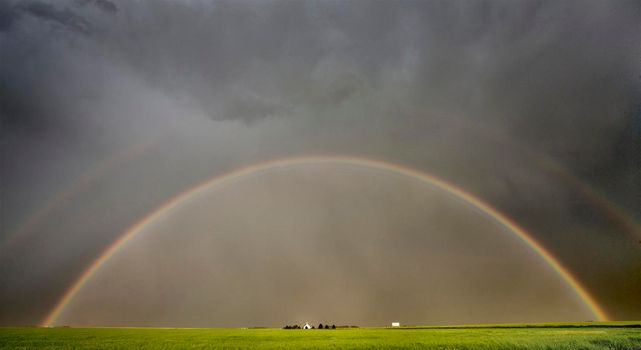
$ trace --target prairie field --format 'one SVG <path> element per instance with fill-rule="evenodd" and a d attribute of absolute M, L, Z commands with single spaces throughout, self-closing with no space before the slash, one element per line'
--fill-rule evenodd
<path fill-rule="evenodd" d="M 352 328 L 328 330 L 238 329 L 215 328 L 211 329 L 163 328 L 47 328 L 28 327 L 0 329 L 0 348 L 5 349 L 222 349 L 241 349 L 245 348 L 264 349 L 610 349 L 625 350 L 641 349 L 641 322 L 610 322 L 606 323 L 567 323 L 520 325 L 479 325 L 436 327 L 368 328 Z"/>

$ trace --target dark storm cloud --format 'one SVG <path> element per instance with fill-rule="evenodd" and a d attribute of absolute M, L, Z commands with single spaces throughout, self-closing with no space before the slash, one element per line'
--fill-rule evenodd
<path fill-rule="evenodd" d="M 82 5 L 92 5 L 104 11 L 113 13 L 117 12 L 118 8 L 116 4 L 108 0 L 76 0 L 76 3 Z"/>
<path fill-rule="evenodd" d="M 58 6 L 59 4 L 40 1 L 30 1 L 11 1 L 3 2 L 0 8 L 0 30 L 6 30 L 18 19 L 24 14 L 30 15 L 45 20 L 52 21 L 72 29 L 86 34 L 89 28 L 90 24 L 87 20 L 72 10 L 68 5 L 94 6 L 106 12 L 115 13 L 118 8 L 113 2 L 106 0 L 78 0 L 71 4 L 64 1 L 62 6 Z"/>
<path fill-rule="evenodd" d="M 561 156 L 572 158 L 586 146 L 588 153 L 605 151 L 612 136 L 622 128 L 622 116 L 633 98 L 634 78 L 639 69 L 638 2 L 618 2 L 614 4 L 559 2 L 476 2 L 472 3 L 406 2 L 402 4 L 354 2 L 347 3 L 225 2 L 206 3 L 188 2 L 123 3 L 128 18 L 105 20 L 77 15 L 70 7 L 81 9 L 90 4 L 113 11 L 117 5 L 102 1 L 77 1 L 66 6 L 39 2 L 27 2 L 16 7 L 42 19 L 54 21 L 82 31 L 93 25 L 100 27 L 92 41 L 99 44 L 97 53 L 112 56 L 112 63 L 130 65 L 156 87 L 168 91 L 171 95 L 190 100 L 215 119 L 254 119 L 279 114 L 295 118 L 316 117 L 319 107 L 334 110 L 349 101 L 360 104 L 373 102 L 358 99 L 364 94 L 376 98 L 382 114 L 395 110 L 445 109 L 512 132 Z M 381 96 L 373 96 L 383 90 L 392 90 Z"/>
<path fill-rule="evenodd" d="M 83 62 L 75 56 L 64 55 L 64 52 L 77 36 L 90 34 L 92 27 L 90 20 L 78 13 L 79 8 L 89 5 L 100 9 L 104 12 L 114 13 L 118 10 L 114 3 L 104 0 L 99 1 L 63 2 L 24 1 L 4 2 L 0 5 L 0 30 L 7 32 L 0 44 L 4 53 L 3 61 L 0 67 L 3 83 L 0 89 L 0 97 L 3 102 L 0 112 L 1 123 L 6 127 L 25 127 L 38 130 L 61 121 L 70 110 L 66 105 L 78 105 L 79 101 L 71 96 L 65 96 L 59 90 L 64 89 L 71 91 L 87 89 L 86 83 L 78 78 L 79 69 Z M 58 25 L 62 30 L 55 30 Z"/>
<path fill-rule="evenodd" d="M 56 22 L 73 30 L 84 33 L 88 32 L 89 23 L 83 18 L 79 16 L 67 8 L 61 9 L 56 8 L 54 5 L 39 1 L 24 1 L 26 2 L 21 2 L 16 5 L 16 11 L 23 12 L 41 19 Z"/>
<path fill-rule="evenodd" d="M 639 52 L 639 2 L 600 3 L 548 2 L 476 2 L 472 3 L 406 2 L 402 4 L 353 2 L 348 3 L 218 2 L 212 4 L 160 2 L 150 6 L 144 3 L 122 4 L 131 19 L 99 39 L 118 57 L 148 79 L 154 86 L 189 100 L 213 118 L 250 120 L 275 115 L 297 118 L 323 118 L 323 114 L 335 113 L 334 118 L 355 118 L 355 114 L 366 111 L 366 104 L 375 104 L 377 113 L 403 129 L 408 122 L 401 114 L 420 114 L 412 117 L 435 119 L 434 115 L 417 111 L 444 110 L 461 115 L 471 122 L 480 121 L 488 127 L 500 129 L 517 139 L 580 167 L 589 167 L 611 156 L 612 142 L 627 126 L 623 117 L 638 96 Z M 350 116 L 338 109 L 351 103 Z M 364 123 L 377 117 L 362 117 Z"/>
<path fill-rule="evenodd" d="M 166 197 L 202 178 L 239 164 L 302 153 L 362 154 L 428 169 L 482 196 L 540 235 L 540 239 L 564 254 L 564 261 L 584 275 L 588 285 L 608 296 L 626 288 L 641 292 L 637 276 L 610 281 L 608 269 L 633 273 L 638 266 L 638 254 L 627 249 L 616 262 L 598 247 L 620 241 L 615 223 L 609 222 L 577 193 L 543 167 L 539 159 L 554 160 L 569 174 L 576 174 L 639 218 L 639 133 L 638 112 L 641 87 L 641 4 L 637 1 L 477 1 L 473 2 L 411 1 L 306 1 L 137 1 L 73 0 L 65 1 L 0 1 L 0 143 L 3 160 L 3 235 L 7 235 L 32 212 L 83 174 L 83 170 L 153 134 L 167 132 L 174 140 L 162 142 L 162 159 L 110 174 L 111 185 L 93 185 L 81 204 L 72 202 L 65 222 L 48 222 L 50 230 L 40 229 L 41 246 L 55 246 L 71 234 L 78 247 L 94 253 L 121 228 Z M 57 256 L 49 249 L 57 274 L 68 265 L 79 271 L 90 255 L 58 244 Z M 616 311 L 626 315 L 639 315 L 641 304 L 628 296 Z M 607 267 L 593 277 L 585 258 Z M 28 285 L 65 283 L 72 273 L 62 279 L 24 282 Z M 21 261 L 46 275 L 47 270 L 25 255 Z M 24 279 L 8 268 L 0 282 Z M 103 226 L 90 228 L 93 217 L 87 208 L 95 209 Z M 584 241 L 590 252 L 580 255 L 571 244 Z M 122 197 L 134 189 L 136 201 Z M 13 314 L 21 314 L 23 303 L 17 303 Z M 51 299 L 64 287 L 56 284 Z M 13 294 L 22 287 L 17 283 L 10 288 Z"/>
<path fill-rule="evenodd" d="M 8 2 L 0 3 L 0 31 L 4 31 L 10 28 L 13 23 L 17 18 L 17 14 L 14 10 L 12 5 Z"/>

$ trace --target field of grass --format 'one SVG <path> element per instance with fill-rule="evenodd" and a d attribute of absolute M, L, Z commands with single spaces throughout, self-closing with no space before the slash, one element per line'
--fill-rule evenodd
<path fill-rule="evenodd" d="M 0 348 L 5 349 L 214 349 L 241 349 L 245 348 L 268 349 L 552 349 L 641 349 L 641 323 L 637 322 L 622 323 L 566 323 L 562 324 L 463 326 L 449 327 L 377 328 L 322 330 L 242 329 L 171 329 L 149 328 L 0 328 Z"/>

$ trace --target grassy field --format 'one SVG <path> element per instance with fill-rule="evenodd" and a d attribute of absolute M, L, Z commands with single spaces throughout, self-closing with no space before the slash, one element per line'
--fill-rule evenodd
<path fill-rule="evenodd" d="M 245 348 L 268 349 L 618 349 L 641 349 L 641 324 L 637 322 L 620 323 L 577 323 L 525 325 L 501 325 L 479 326 L 389 328 L 373 328 L 322 330 L 240 329 L 170 329 L 148 328 L 0 328 L 0 348 L 5 349 L 214 349 L 241 349 Z"/>

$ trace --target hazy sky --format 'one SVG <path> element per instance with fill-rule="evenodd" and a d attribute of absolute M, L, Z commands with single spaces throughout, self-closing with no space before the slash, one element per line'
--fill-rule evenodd
<path fill-rule="evenodd" d="M 0 324 L 38 324 L 84 269 L 129 226 L 172 197 L 206 179 L 251 164 L 273 159 L 310 155 L 356 156 L 387 161 L 434 174 L 480 197 L 524 227 L 573 273 L 614 319 L 641 319 L 641 118 L 641 1 L 138 1 L 84 0 L 57 1 L 0 1 Z M 304 321 L 370 325 L 397 322 L 421 324 L 514 321 L 581 320 L 591 318 L 555 274 L 523 244 L 475 210 L 422 183 L 369 169 L 322 165 L 279 170 L 237 182 L 186 205 L 133 241 L 83 290 L 61 319 L 66 325 L 275 326 Z"/>

